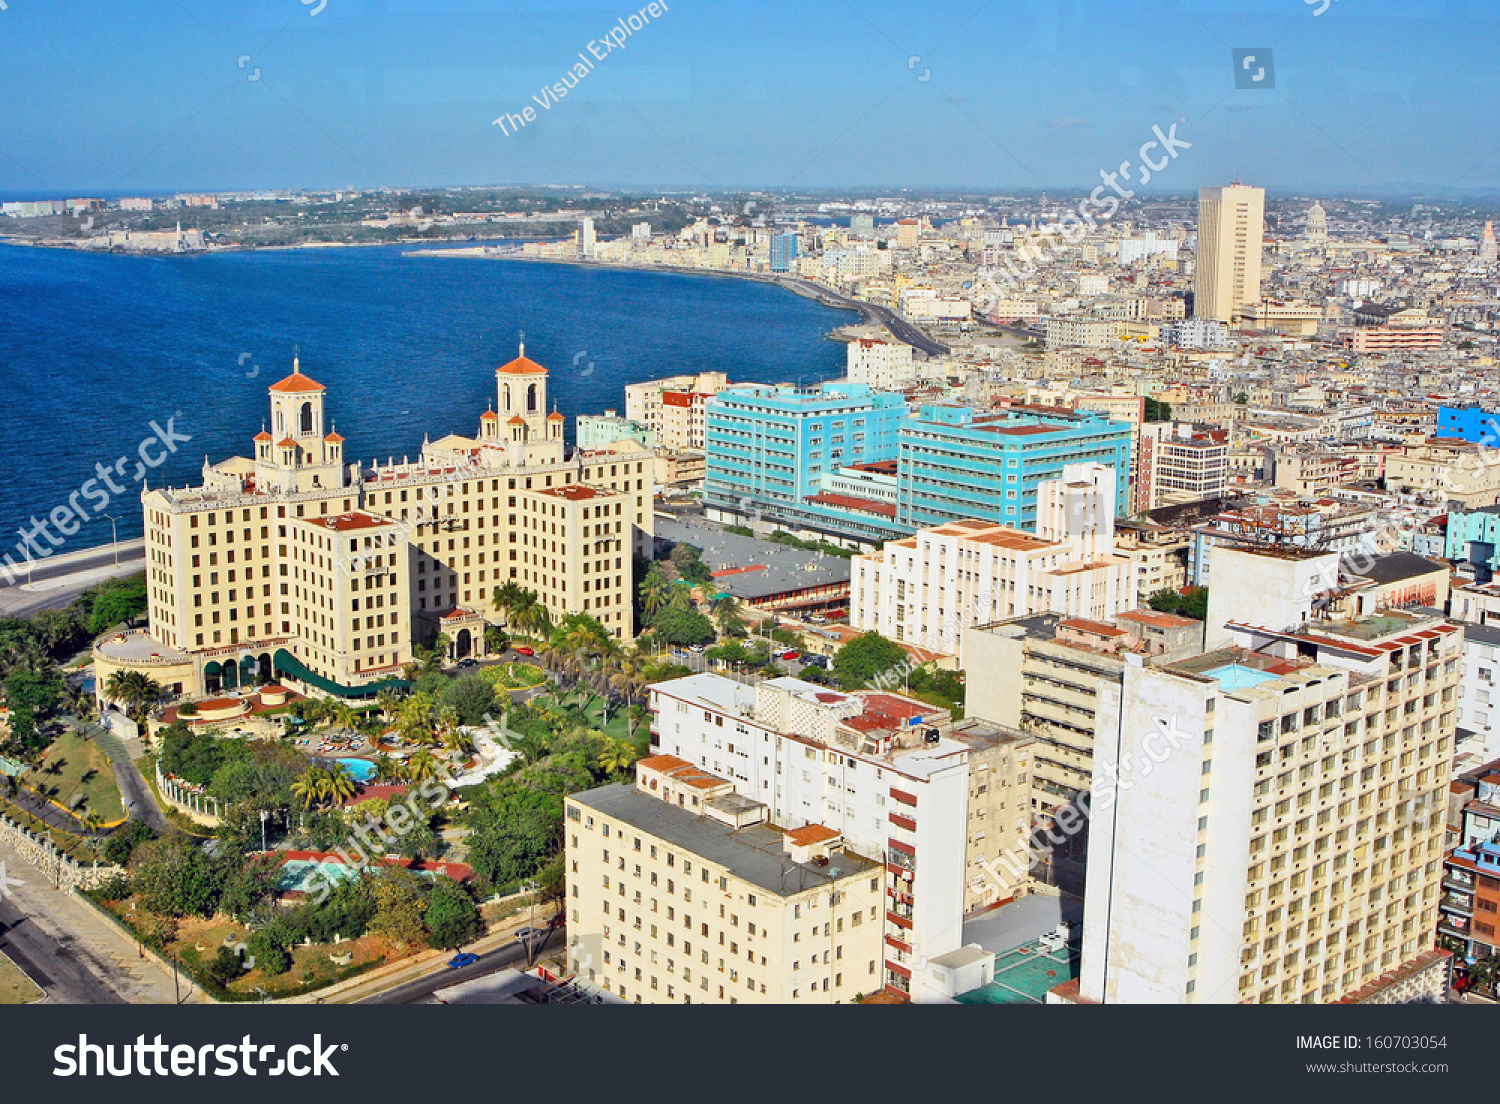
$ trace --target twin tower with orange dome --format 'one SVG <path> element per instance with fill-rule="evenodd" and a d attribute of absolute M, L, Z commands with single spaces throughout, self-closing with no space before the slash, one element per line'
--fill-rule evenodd
<path fill-rule="evenodd" d="M 294 358 L 293 374 L 270 386 L 271 421 L 253 440 L 257 484 L 293 492 L 349 486 L 350 480 L 343 454 L 344 439 L 325 419 L 326 387 L 301 372 L 299 359 Z M 497 368 L 497 406 L 481 415 L 477 444 L 507 447 L 563 443 L 564 415 L 547 411 L 548 369 L 525 356 L 524 341 L 516 358 Z"/>

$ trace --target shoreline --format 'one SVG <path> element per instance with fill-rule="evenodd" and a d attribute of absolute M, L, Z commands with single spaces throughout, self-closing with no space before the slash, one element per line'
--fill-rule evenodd
<path fill-rule="evenodd" d="M 947 355 L 951 349 L 927 337 L 903 320 L 898 319 L 890 308 L 850 298 L 806 279 L 772 274 L 716 269 L 704 269 L 650 264 L 603 262 L 581 258 L 556 258 L 485 254 L 483 245 L 453 249 L 423 249 L 406 251 L 401 255 L 410 257 L 451 256 L 457 259 L 470 259 L 564 265 L 605 270 L 641 271 L 654 273 L 742 279 L 776 286 L 834 309 L 854 310 L 862 316 L 863 324 L 877 324 L 883 327 L 893 340 L 906 344 L 927 357 Z M 839 327 L 829 333 L 831 339 L 847 342 Z"/>

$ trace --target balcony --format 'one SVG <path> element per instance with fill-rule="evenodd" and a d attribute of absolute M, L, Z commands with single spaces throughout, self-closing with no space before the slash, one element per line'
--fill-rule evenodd
<path fill-rule="evenodd" d="M 1439 907 L 1448 910 L 1465 915 L 1472 914 L 1473 908 L 1471 895 L 1448 892 L 1439 900 Z"/>

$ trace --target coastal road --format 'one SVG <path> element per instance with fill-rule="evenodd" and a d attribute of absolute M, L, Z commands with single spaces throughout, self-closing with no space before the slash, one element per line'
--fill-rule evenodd
<path fill-rule="evenodd" d="M 479 961 L 467 967 L 452 969 L 443 964 L 441 968 L 417 980 L 400 985 L 377 995 L 360 1000 L 357 1004 L 397 1005 L 427 1002 L 438 989 L 488 976 L 505 969 L 525 966 L 526 951 L 519 943 L 512 942 L 501 948 L 481 955 Z"/>
<path fill-rule="evenodd" d="M 812 281 L 786 278 L 774 281 L 821 299 L 833 305 L 852 308 L 861 312 L 869 320 L 882 322 L 896 339 L 931 357 L 944 356 L 950 353 L 950 348 L 934 340 L 890 309 L 881 305 L 850 299 Z"/>
<path fill-rule="evenodd" d="M 24 563 L 14 570 L 17 584 L 0 587 L 0 615 L 26 617 L 40 610 L 66 607 L 86 589 L 108 578 L 130 575 L 143 569 L 145 560 L 144 540 L 134 540 L 68 554 L 62 554 L 34 561 L 28 572 Z"/>

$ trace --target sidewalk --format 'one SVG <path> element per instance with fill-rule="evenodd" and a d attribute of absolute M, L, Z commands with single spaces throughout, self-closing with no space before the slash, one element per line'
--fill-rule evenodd
<path fill-rule="evenodd" d="M 104 918 L 70 892 L 55 890 L 43 874 L 22 861 L 6 848 L 0 846 L 0 861 L 6 861 L 9 874 L 24 883 L 18 886 L 11 882 L 8 890 L 11 901 L 56 944 L 67 944 L 75 954 L 81 954 L 103 977 L 103 983 L 130 1004 L 173 1004 L 176 998 L 172 973 L 149 956 L 141 958 L 135 944 L 121 928 Z M 207 1003 L 184 978 L 180 989 L 189 1004 Z"/>

